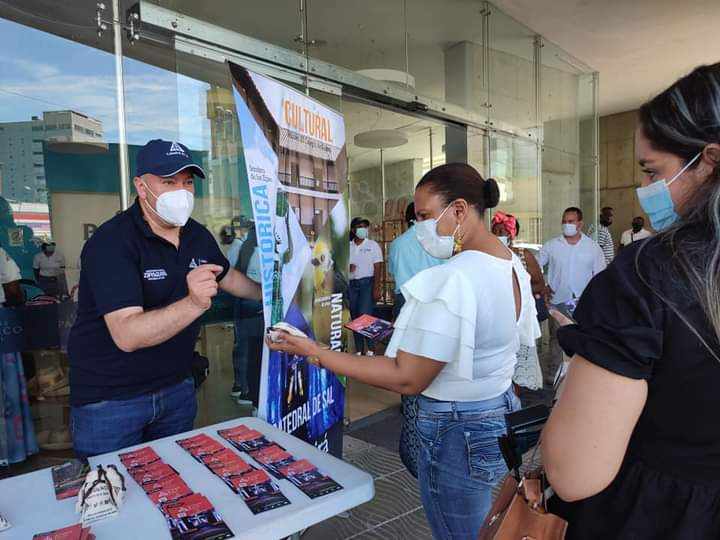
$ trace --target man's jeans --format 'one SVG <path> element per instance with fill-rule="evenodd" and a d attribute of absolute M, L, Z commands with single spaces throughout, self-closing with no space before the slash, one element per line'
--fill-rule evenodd
<path fill-rule="evenodd" d="M 362 315 L 367 314 L 372 314 L 374 310 L 374 301 L 373 297 L 374 277 L 369 277 L 355 280 L 350 280 L 349 285 L 349 303 L 351 314 L 353 320 Z M 364 348 L 364 344 L 367 340 L 368 348 L 373 347 L 373 342 L 359 334 L 355 333 L 353 334 L 356 350 L 356 352 L 365 352 Z"/>
<path fill-rule="evenodd" d="M 114 451 L 130 446 L 191 430 L 197 411 L 194 382 L 194 378 L 188 378 L 177 384 L 152 393 L 124 400 L 106 400 L 71 408 L 71 427 L 75 452 L 80 459 Z"/>
<path fill-rule="evenodd" d="M 494 486 L 503 479 L 508 470 L 499 449 L 497 438 L 506 432 L 504 414 L 520 408 L 520 403 L 510 387 L 506 392 L 496 398 L 473 402 L 449 402 L 439 401 L 420 395 L 418 399 L 417 433 L 418 437 L 418 477 L 422 501 L 434 539 L 476 539 L 485 518 L 491 506 L 491 493 Z"/>

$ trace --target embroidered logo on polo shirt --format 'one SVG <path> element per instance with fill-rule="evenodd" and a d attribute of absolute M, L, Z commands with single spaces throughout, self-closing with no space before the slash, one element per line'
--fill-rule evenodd
<path fill-rule="evenodd" d="M 199 258 L 198 259 L 192 258 L 189 264 L 189 268 L 196 268 L 200 265 L 206 264 L 209 262 L 205 259 Z"/>
<path fill-rule="evenodd" d="M 144 271 L 144 279 L 150 281 L 155 281 L 167 279 L 168 275 L 165 269 L 148 269 Z"/>
<path fill-rule="evenodd" d="M 187 155 L 185 151 L 178 143 L 174 142 L 173 141 L 169 150 L 166 155 L 168 156 L 175 155 L 181 155 L 185 157 L 187 157 Z"/>

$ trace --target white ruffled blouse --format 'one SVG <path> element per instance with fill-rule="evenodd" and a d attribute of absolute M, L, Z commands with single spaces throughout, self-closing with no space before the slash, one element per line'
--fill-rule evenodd
<path fill-rule="evenodd" d="M 447 363 L 423 394 L 432 398 L 445 401 L 472 401 L 488 399 L 500 395 L 510 386 L 516 361 L 516 353 L 520 344 L 533 346 L 540 333 L 529 276 L 518 257 L 513 254 L 511 260 L 505 260 L 477 251 L 465 251 L 453 257 L 445 264 L 422 271 L 407 282 L 401 289 L 406 301 L 395 323 L 395 330 L 385 354 L 395 358 L 399 350 Z M 521 296 L 521 312 L 517 321 L 513 290 L 513 269 L 519 281 Z"/>

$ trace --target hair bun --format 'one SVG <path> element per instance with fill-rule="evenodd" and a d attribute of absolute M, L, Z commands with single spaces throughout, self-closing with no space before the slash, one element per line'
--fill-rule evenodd
<path fill-rule="evenodd" d="M 486 208 L 494 208 L 498 205 L 500 198 L 500 192 L 499 187 L 494 178 L 489 178 L 484 181 L 483 187 L 483 191 L 485 202 Z"/>

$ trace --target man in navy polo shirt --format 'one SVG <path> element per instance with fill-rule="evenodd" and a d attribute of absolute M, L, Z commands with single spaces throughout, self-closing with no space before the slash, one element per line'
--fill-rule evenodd
<path fill-rule="evenodd" d="M 193 175 L 205 178 L 203 170 L 193 162 L 188 149 L 182 144 L 156 139 L 147 143 L 139 152 L 134 182 L 138 195 L 134 205 L 102 225 L 87 242 L 82 252 L 78 315 L 70 335 L 69 345 L 73 443 L 79 457 L 88 457 L 192 429 L 197 408 L 191 362 L 200 325 L 199 318 L 209 307 L 219 288 L 235 296 L 261 300 L 260 286 L 229 266 L 210 232 L 190 218 L 194 199 Z"/>

